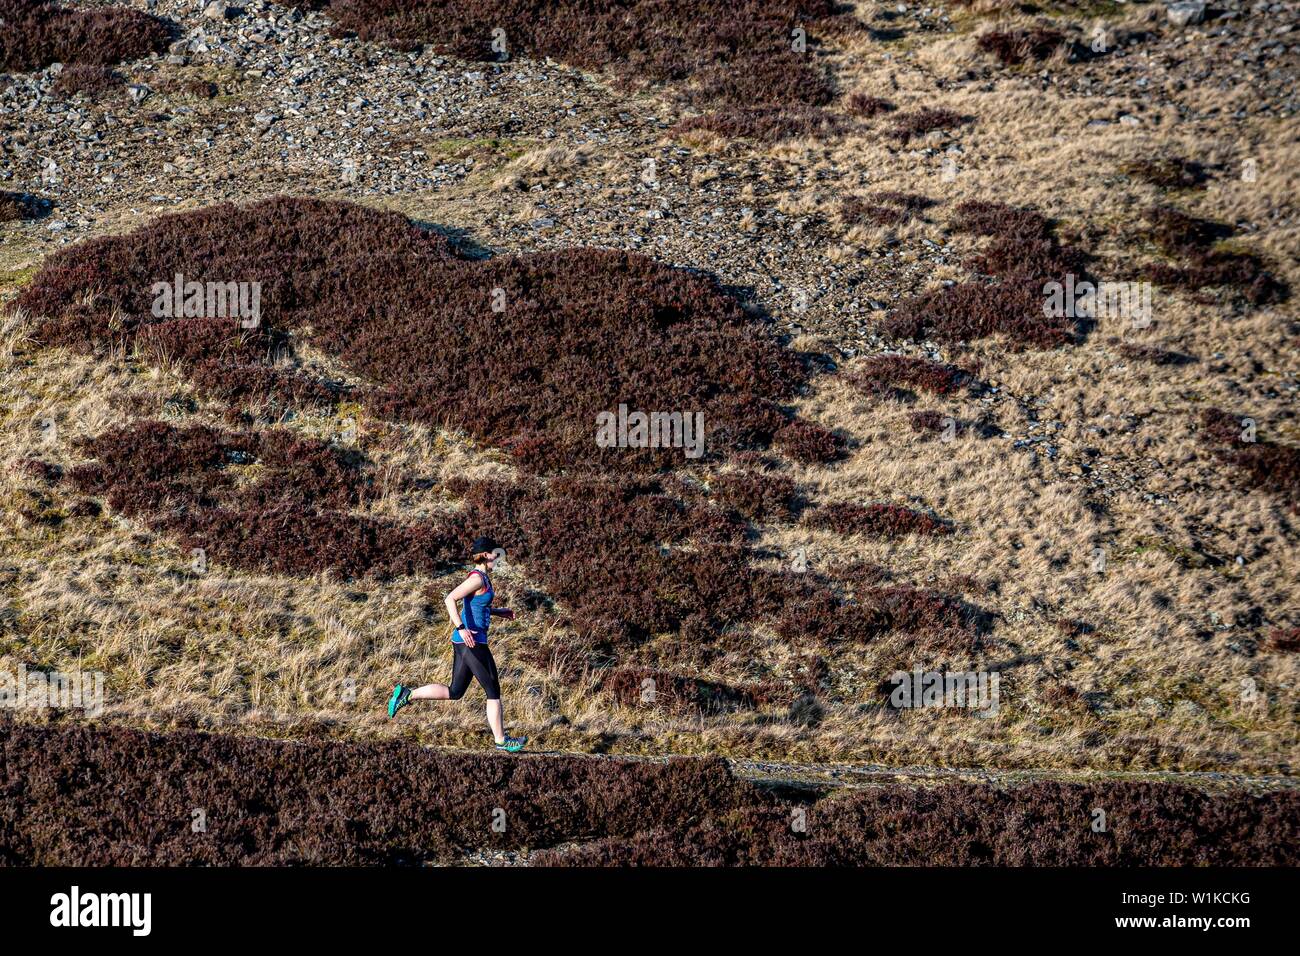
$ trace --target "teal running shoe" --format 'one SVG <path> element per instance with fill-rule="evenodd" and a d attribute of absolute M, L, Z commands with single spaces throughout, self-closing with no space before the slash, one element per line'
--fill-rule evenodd
<path fill-rule="evenodd" d="M 507 734 L 503 742 L 495 744 L 496 749 L 511 753 L 516 753 L 522 750 L 527 741 L 528 737 L 512 737 Z"/>
<path fill-rule="evenodd" d="M 398 683 L 394 688 L 388 704 L 388 715 L 390 719 L 395 717 L 396 713 L 410 702 L 410 698 L 411 688 Z"/>

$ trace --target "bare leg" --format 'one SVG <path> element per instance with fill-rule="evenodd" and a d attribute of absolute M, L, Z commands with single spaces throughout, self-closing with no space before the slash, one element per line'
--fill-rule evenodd
<path fill-rule="evenodd" d="M 505 742 L 505 734 L 503 728 L 503 711 L 501 699 L 493 700 L 489 699 L 486 704 L 486 714 L 488 722 L 493 733 L 495 742 L 499 744 Z"/>
<path fill-rule="evenodd" d="M 450 700 L 450 691 L 446 684 L 435 683 L 431 683 L 412 690 L 410 696 L 410 700 Z"/>

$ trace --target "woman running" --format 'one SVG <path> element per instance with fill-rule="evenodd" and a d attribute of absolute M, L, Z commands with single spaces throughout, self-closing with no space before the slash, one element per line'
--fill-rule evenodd
<path fill-rule="evenodd" d="M 488 572 L 492 569 L 501 550 L 491 538 L 479 537 L 471 545 L 472 559 L 475 566 L 466 579 L 445 597 L 445 605 L 454 630 L 451 637 L 454 654 L 452 684 L 431 683 L 414 689 L 401 683 L 395 686 L 388 704 L 389 718 L 413 700 L 459 700 L 465 693 L 473 679 L 477 679 L 487 696 L 486 716 L 498 749 L 513 753 L 522 749 L 528 738 L 505 735 L 497 667 L 488 646 L 488 630 L 491 616 L 495 615 L 507 620 L 513 619 L 513 612 L 507 608 L 492 608 L 494 590 Z"/>

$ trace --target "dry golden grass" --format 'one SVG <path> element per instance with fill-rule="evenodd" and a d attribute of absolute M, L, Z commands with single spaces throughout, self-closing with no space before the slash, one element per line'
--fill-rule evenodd
<path fill-rule="evenodd" d="M 912 502 L 934 508 L 961 528 L 955 537 L 888 544 L 784 536 L 767 542 L 786 551 L 801 547 L 828 564 L 864 559 L 904 571 L 909 580 L 939 582 L 962 574 L 999 585 L 998 593 L 977 599 L 998 613 L 997 641 L 1012 655 L 1034 660 L 1020 669 L 1012 706 L 1036 722 L 1101 733 L 1106 747 L 1131 734 L 1232 764 L 1262 746 L 1287 767 L 1295 757 L 1296 664 L 1285 655 L 1241 653 L 1239 640 L 1262 637 L 1259 627 L 1224 631 L 1257 615 L 1288 622 L 1300 611 L 1294 516 L 1263 494 L 1240 492 L 1196 443 L 1192 427 L 1202 407 L 1243 408 L 1293 442 L 1286 397 L 1271 388 L 1280 373 L 1297 369 L 1292 304 L 1235 317 L 1197 303 L 1185 294 L 1156 290 L 1154 327 L 1138 330 L 1102 324 L 1081 347 L 1029 356 L 1007 354 L 996 342 L 982 343 L 950 358 L 976 361 L 1003 397 L 990 408 L 996 425 L 1016 438 L 1028 434 L 1028 407 L 1040 423 L 1060 422 L 1048 441 L 1060 450 L 1055 461 L 1010 448 L 1010 440 L 962 435 L 949 444 L 910 431 L 906 406 L 860 399 L 832 380 L 801 409 L 862 443 L 850 462 L 829 472 L 805 470 L 795 477 L 827 500 Z M 978 117 L 975 124 L 902 147 L 871 129 L 833 144 L 791 142 L 769 151 L 782 159 L 829 172 L 847 165 L 872 188 L 917 191 L 945 203 L 901 230 L 845 228 L 824 252 L 837 265 L 874 252 L 887 240 L 951 242 L 963 259 L 980 241 L 945 234 L 944 212 L 964 200 L 994 198 L 1040 209 L 1070 228 L 1086 229 L 1100 279 L 1127 280 L 1148 254 L 1133 248 L 1141 209 L 1171 199 L 1165 191 L 1117 173 L 1129 161 L 1154 155 L 1183 155 L 1220 170 L 1207 188 L 1175 197 L 1196 215 L 1257 225 L 1243 245 L 1268 256 L 1294 288 L 1297 281 L 1297 154 L 1293 124 L 1253 121 L 1244 137 L 1236 130 L 1180 121 L 1173 110 L 1141 111 L 1141 103 L 1008 88 L 1002 81 L 956 91 L 938 90 L 934 79 L 957 76 L 982 56 L 968 34 L 917 46 L 915 61 L 889 57 L 874 43 L 850 49 L 838 65 L 846 87 L 889 99 L 901 110 L 935 106 Z M 1099 721 L 1043 701 L 1032 688 L 1052 676 L 1087 694 L 1101 694 L 1115 710 Z M 1156 344 L 1200 357 L 1196 365 L 1161 367 L 1128 361 L 1116 350 L 1121 341 Z M 1023 725 L 1000 743 L 1045 751 L 1056 761 L 1080 743 L 1056 734 L 1041 742 L 1026 741 Z M 1086 621 L 1097 631 L 1076 639 L 1081 651 L 1067 655 L 1054 623 L 1059 617 Z M 1080 466 L 1087 448 L 1108 464 L 1103 508 Z M 973 400 L 923 400 L 917 405 L 967 420 L 980 416 Z M 1226 114 L 1246 91 L 1194 90 L 1199 105 L 1217 101 Z M 1090 119 L 1113 119 L 1118 111 L 1142 115 L 1142 126 L 1085 127 Z M 958 266 L 933 270 L 928 287 L 963 275 Z M 956 175 L 945 179 L 940 158 L 955 145 Z M 839 197 L 830 189 L 818 207 L 832 222 Z M 880 673 L 873 648 L 860 657 L 863 675 Z M 1090 570 L 1097 547 L 1108 556 L 1105 574 Z M 1255 182 L 1240 175 L 1247 158 L 1257 165 Z"/>
<path fill-rule="evenodd" d="M 803 547 L 814 570 L 856 560 L 879 562 L 907 581 L 941 587 L 964 576 L 998 590 L 970 596 L 1000 616 L 988 648 L 967 660 L 917 660 L 900 637 L 835 655 L 830 696 L 817 707 L 688 717 L 613 705 L 587 680 L 574 684 L 529 665 L 518 651 L 525 642 L 562 646 L 570 637 L 541 613 L 502 630 L 494 645 L 505 676 L 509 720 L 552 749 L 712 753 L 809 761 L 866 761 L 1036 767 L 1153 767 L 1277 769 L 1293 759 L 1296 740 L 1289 690 L 1297 677 L 1290 658 L 1243 657 L 1195 636 L 1209 610 L 1228 621 L 1234 613 L 1293 600 L 1294 556 L 1283 548 L 1252 561 L 1248 571 L 1182 567 L 1183 537 L 1132 502 L 1096 518 L 1079 487 L 1049 474 L 999 439 L 920 440 L 907 428 L 905 405 L 869 403 L 832 378 L 805 401 L 803 412 L 850 433 L 860 445 L 848 462 L 788 471 L 816 499 L 921 503 L 958 522 L 957 536 L 884 543 L 789 531 L 766 531 L 760 543 L 788 555 Z M 419 591 L 430 581 L 351 582 L 192 571 L 188 555 L 118 517 L 68 518 L 55 527 L 29 521 L 6 506 L 2 555 L 5 620 L 0 665 L 106 671 L 109 717 L 166 726 L 238 726 L 261 734 L 403 735 L 426 742 L 471 744 L 482 736 L 479 706 L 422 706 L 391 725 L 381 713 L 385 693 L 396 679 L 444 679 L 449 661 L 445 624 Z M 182 382 L 124 359 L 96 361 L 59 350 L 30 351 L 15 320 L 5 328 L 4 372 L 7 384 L 2 475 L 4 501 L 44 490 L 13 467 L 27 457 L 72 464 L 74 440 L 143 413 L 172 414 L 167 399 L 188 391 Z M 877 705 L 881 672 L 914 665 L 1002 671 L 1002 713 L 990 721 L 952 713 L 894 713 Z M 406 473 L 487 475 L 507 468 L 496 455 L 421 429 L 366 423 L 360 439 L 378 459 Z M 727 647 L 707 676 L 742 681 L 758 673 L 790 677 L 803 663 L 800 649 L 760 635 Z M 1202 491 L 1189 520 L 1204 510 L 1285 539 L 1278 510 L 1264 498 Z M 1043 698 L 1058 681 L 1102 697 L 1104 713 Z M 393 514 L 447 506 L 394 493 L 381 496 L 371 507 Z M 1064 616 L 1094 625 L 1070 653 L 1055 623 Z M 498 579 L 507 600 L 527 587 L 526 568 L 509 567 Z M 330 434 L 332 421 L 303 417 L 286 425 L 313 434 Z M 649 665 L 675 649 L 651 643 L 634 657 Z M 1091 571 L 1092 549 L 1101 544 L 1112 556 L 1105 574 Z M 218 422 L 216 407 L 199 405 L 193 420 Z M 1242 701 L 1243 680 L 1261 689 L 1258 704 Z M 54 439 L 31 423 L 48 419 L 58 424 Z M 455 578 L 431 582 L 444 590 Z"/>
<path fill-rule="evenodd" d="M 589 144 L 573 146 L 559 141 L 529 151 L 510 161 L 493 183 L 493 188 L 500 191 L 525 190 L 531 185 L 540 182 L 551 182 L 582 169 L 591 161 L 594 150 Z"/>

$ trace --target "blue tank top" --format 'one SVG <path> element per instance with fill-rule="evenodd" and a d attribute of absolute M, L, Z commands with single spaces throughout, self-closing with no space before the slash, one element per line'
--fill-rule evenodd
<path fill-rule="evenodd" d="M 463 625 L 470 630 L 476 642 L 486 644 L 488 639 L 487 634 L 490 622 L 490 610 L 494 594 L 494 589 L 490 579 L 485 573 L 476 569 L 470 573 L 479 575 L 487 589 L 481 594 L 474 594 L 462 600 L 460 613 Z M 451 642 L 455 644 L 463 644 L 464 642 L 458 630 L 452 632 Z"/>

